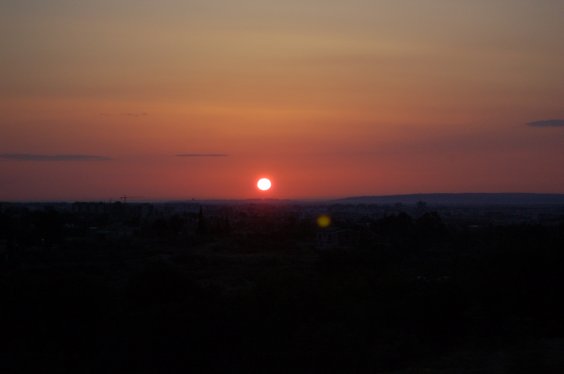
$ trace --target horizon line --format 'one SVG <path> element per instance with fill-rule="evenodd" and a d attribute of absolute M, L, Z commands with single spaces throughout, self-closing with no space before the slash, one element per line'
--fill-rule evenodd
<path fill-rule="evenodd" d="M 195 197 L 147 198 L 129 198 L 127 203 L 170 203 L 193 202 L 218 202 L 241 201 L 310 201 L 333 201 L 359 199 L 380 198 L 393 198 L 425 196 L 482 195 L 502 195 L 541 196 L 564 197 L 564 192 L 417 192 L 413 193 L 381 194 L 370 195 L 368 194 L 357 195 L 309 197 L 209 197 Z M 83 199 L 32 199 L 28 200 L 16 199 L 0 200 L 0 204 L 7 203 L 26 203 L 30 204 L 53 203 L 72 203 L 76 202 L 103 203 L 109 203 L 122 202 L 120 198 L 87 198 Z"/>

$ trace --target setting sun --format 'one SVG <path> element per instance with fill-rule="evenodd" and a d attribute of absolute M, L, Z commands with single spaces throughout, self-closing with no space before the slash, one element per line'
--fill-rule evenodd
<path fill-rule="evenodd" d="M 267 191 L 271 188 L 272 184 L 270 180 L 267 178 L 262 178 L 258 180 L 257 185 L 258 189 L 262 191 Z"/>

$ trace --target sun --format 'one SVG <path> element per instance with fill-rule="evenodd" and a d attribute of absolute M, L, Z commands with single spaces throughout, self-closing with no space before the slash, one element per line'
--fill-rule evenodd
<path fill-rule="evenodd" d="M 258 189 L 262 191 L 267 191 L 271 188 L 272 184 L 270 180 L 267 178 L 262 178 L 258 180 L 257 185 Z"/>

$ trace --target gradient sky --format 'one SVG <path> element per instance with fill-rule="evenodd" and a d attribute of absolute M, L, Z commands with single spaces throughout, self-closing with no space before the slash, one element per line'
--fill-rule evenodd
<path fill-rule="evenodd" d="M 259 0 L 106 0 L 88 1 L 54 0 L 7 0 L 0 3 L 0 200 L 109 200 L 125 194 L 150 199 L 189 198 L 316 197 L 427 192 L 564 192 L 564 2 L 560 0 L 382 0 L 289 0 L 281 1 Z M 275 187 L 266 196 L 258 192 L 253 183 L 261 176 L 271 176 Z"/>

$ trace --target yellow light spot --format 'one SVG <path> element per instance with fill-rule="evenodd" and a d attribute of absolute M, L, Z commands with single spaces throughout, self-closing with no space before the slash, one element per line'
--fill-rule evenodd
<path fill-rule="evenodd" d="M 317 218 L 317 223 L 320 228 L 325 228 L 329 227 L 331 223 L 331 219 L 330 218 L 328 215 L 322 215 Z"/>

